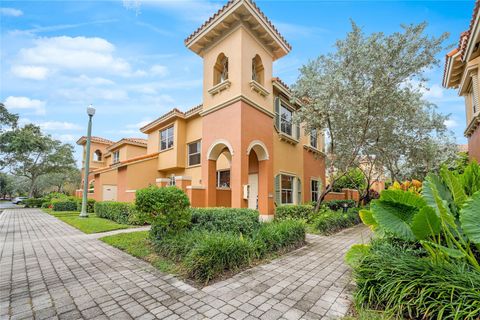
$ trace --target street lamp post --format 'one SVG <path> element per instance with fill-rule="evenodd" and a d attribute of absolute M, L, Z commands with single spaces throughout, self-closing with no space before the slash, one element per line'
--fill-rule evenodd
<path fill-rule="evenodd" d="M 95 113 L 95 109 L 90 104 L 87 109 L 87 113 L 89 117 L 86 146 L 85 164 L 84 173 L 84 182 L 82 198 L 82 204 L 81 211 L 79 215 L 81 217 L 88 217 L 87 209 L 87 205 L 88 183 L 89 170 L 90 158 L 91 133 L 92 125 L 92 118 Z"/>

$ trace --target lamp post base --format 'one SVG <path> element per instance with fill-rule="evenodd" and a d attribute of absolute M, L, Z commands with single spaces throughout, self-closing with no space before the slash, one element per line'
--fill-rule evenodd
<path fill-rule="evenodd" d="M 87 212 L 81 212 L 79 215 L 79 217 L 83 218 L 87 218 L 89 216 Z"/>

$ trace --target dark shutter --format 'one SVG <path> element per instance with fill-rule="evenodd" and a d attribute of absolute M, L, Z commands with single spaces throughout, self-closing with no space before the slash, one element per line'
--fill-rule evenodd
<path fill-rule="evenodd" d="M 302 204 L 303 200 L 302 199 L 302 186 L 300 178 L 297 178 L 297 204 Z"/>
<path fill-rule="evenodd" d="M 280 129 L 280 105 L 281 101 L 279 97 L 277 95 L 274 100 L 274 105 L 275 119 L 274 125 L 278 132 Z"/>
<path fill-rule="evenodd" d="M 280 186 L 281 180 L 281 175 L 277 175 L 275 176 L 274 185 L 274 190 L 275 196 L 274 200 L 276 205 L 278 206 L 281 205 L 281 184 Z"/>

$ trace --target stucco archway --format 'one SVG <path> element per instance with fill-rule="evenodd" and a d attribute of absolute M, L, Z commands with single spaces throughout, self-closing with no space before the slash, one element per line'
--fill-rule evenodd
<path fill-rule="evenodd" d="M 227 140 L 223 139 L 218 139 L 213 142 L 210 146 L 207 152 L 207 159 L 210 160 L 217 160 L 220 155 L 221 154 L 226 150 L 224 149 L 228 149 L 230 156 L 231 157 L 234 153 L 233 148 L 229 142 Z"/>
<path fill-rule="evenodd" d="M 259 161 L 269 160 L 269 155 L 268 150 L 266 146 L 262 141 L 258 140 L 253 140 L 250 144 L 247 149 L 247 155 L 250 155 L 252 148 L 255 152 L 257 156 L 258 160 Z"/>

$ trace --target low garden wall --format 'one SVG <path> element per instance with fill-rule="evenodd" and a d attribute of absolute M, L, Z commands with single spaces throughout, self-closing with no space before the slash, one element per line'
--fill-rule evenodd
<path fill-rule="evenodd" d="M 359 201 L 359 194 L 357 190 L 353 189 L 348 189 L 344 188 L 346 189 L 342 189 L 342 192 L 331 192 L 326 195 L 324 201 L 341 200 L 353 200 L 357 202 Z"/>

